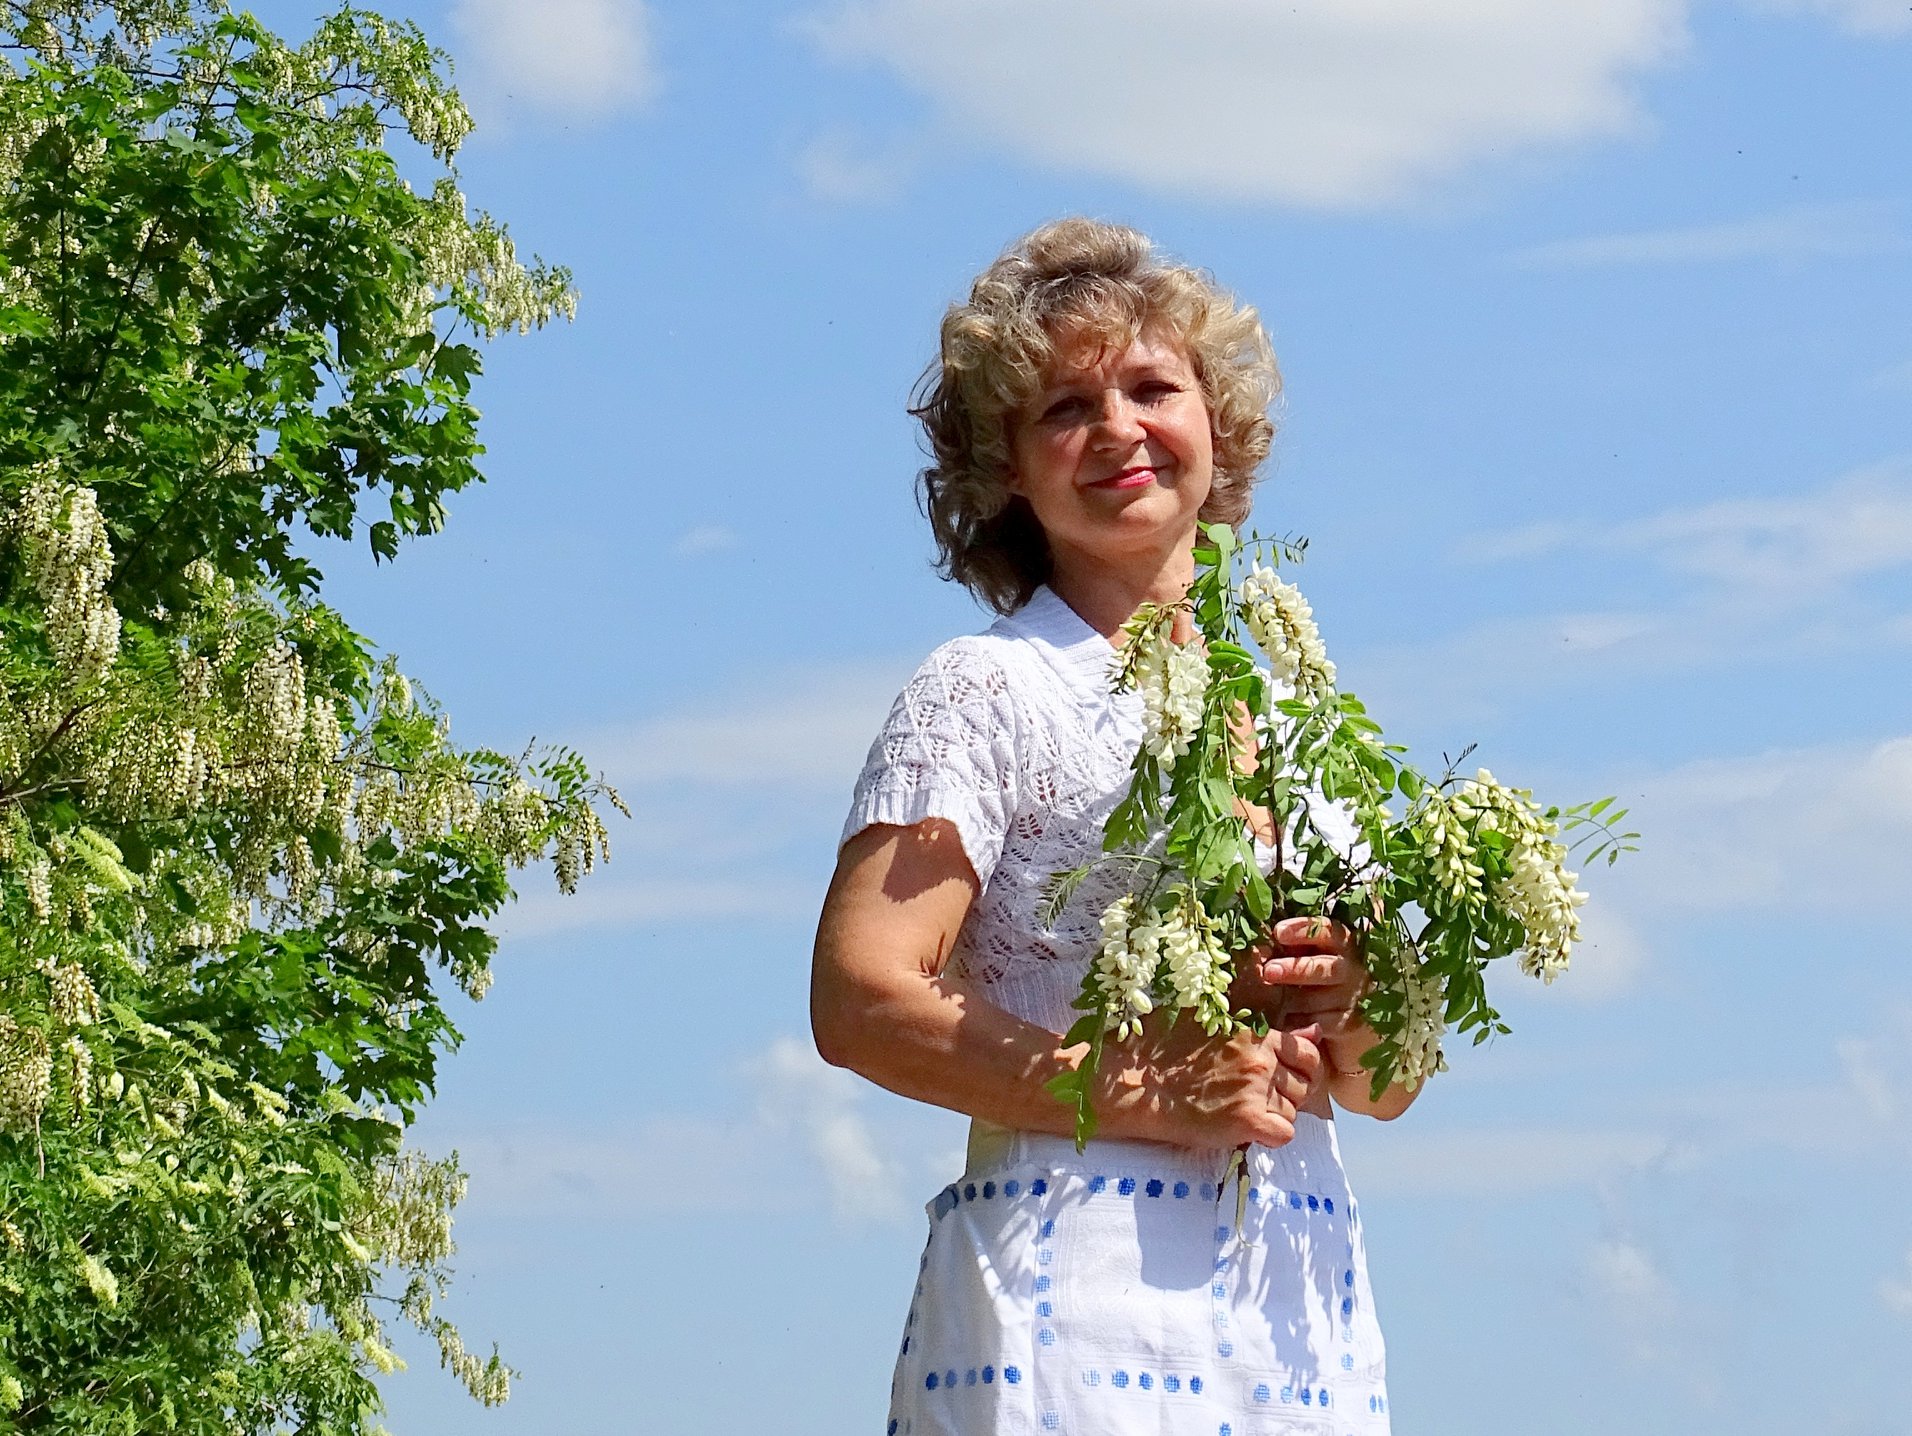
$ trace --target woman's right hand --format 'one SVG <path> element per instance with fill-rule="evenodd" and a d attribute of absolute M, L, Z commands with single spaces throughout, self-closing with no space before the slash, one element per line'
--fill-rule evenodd
<path fill-rule="evenodd" d="M 1310 1026 L 1291 1031 L 1272 1030 L 1262 1037 L 1245 1030 L 1210 1037 L 1190 1019 L 1165 1024 L 1159 1017 L 1147 1022 L 1138 1036 L 1104 1049 L 1095 1104 L 1099 1111 L 1124 1110 L 1123 1130 L 1136 1136 L 1188 1147 L 1237 1147 L 1250 1143 L 1279 1148 L 1293 1138 L 1295 1114 L 1324 1074 L 1319 1028 Z"/>

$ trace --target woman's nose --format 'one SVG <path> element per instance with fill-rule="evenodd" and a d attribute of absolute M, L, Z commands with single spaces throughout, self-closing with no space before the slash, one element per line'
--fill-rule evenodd
<path fill-rule="evenodd" d="M 1117 391 L 1105 394 L 1094 424 L 1095 433 L 1099 442 L 1109 445 L 1133 443 L 1143 436 L 1138 407 L 1124 394 Z"/>

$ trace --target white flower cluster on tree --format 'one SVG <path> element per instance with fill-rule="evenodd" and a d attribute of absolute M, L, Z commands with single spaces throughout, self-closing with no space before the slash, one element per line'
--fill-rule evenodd
<path fill-rule="evenodd" d="M 329 911 L 344 888 L 375 877 L 365 862 L 366 845 L 387 838 L 407 848 L 453 831 L 471 831 L 515 867 L 548 855 L 564 892 L 608 856 L 608 832 L 590 803 L 557 802 L 512 759 L 454 750 L 439 720 L 413 705 L 410 684 L 389 666 L 371 707 L 348 733 L 339 696 L 313 690 L 298 648 L 303 630 L 297 614 L 281 614 L 203 569 L 196 575 L 202 595 L 172 653 L 172 687 L 155 698 L 149 687 L 128 690 L 121 704 L 95 642 L 109 630 L 117 645 L 120 623 L 101 591 L 113 561 L 90 489 L 41 487 L 17 524 L 48 602 L 50 631 L 61 613 L 86 640 L 54 645 L 58 673 L 46 690 L 0 715 L 0 850 L 23 874 L 27 907 L 43 923 L 83 920 L 101 892 L 133 893 L 139 885 L 110 841 L 88 827 L 35 839 L 8 803 L 8 775 L 32 760 L 49 770 L 34 787 L 62 786 L 85 793 L 94 811 L 115 821 L 148 821 L 242 807 L 250 820 L 224 861 L 183 858 L 173 875 L 195 898 L 191 915 L 163 903 L 142 903 L 146 941 L 212 948 L 231 941 L 250 924 L 255 905 L 280 918 L 308 918 Z M 403 767 L 380 759 L 377 735 L 385 722 L 403 727 L 415 751 Z M 97 700 L 80 706 L 68 696 L 89 683 Z M 308 834 L 328 834 L 328 857 L 316 855 Z M 454 974 L 469 988 L 486 982 L 476 968 Z"/>
<path fill-rule="evenodd" d="M 22 1026 L 10 1013 L 0 1013 L 0 1130 L 21 1130 L 36 1127 L 50 1095 L 52 1060 L 45 1033 L 36 1027 Z"/>
<path fill-rule="evenodd" d="M 26 553 L 28 573 L 45 606 L 47 637 L 56 658 L 76 687 L 100 675 L 118 653 L 121 620 L 106 590 L 112 574 L 112 556 L 96 497 L 89 488 L 63 486 L 46 473 L 25 493 L 8 526 Z"/>

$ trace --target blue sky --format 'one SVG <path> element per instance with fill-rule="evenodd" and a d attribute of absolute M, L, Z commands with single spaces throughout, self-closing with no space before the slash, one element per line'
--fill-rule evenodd
<path fill-rule="evenodd" d="M 633 800 L 612 867 L 565 903 L 534 877 L 420 1141 L 471 1168 L 454 1311 L 525 1373 L 508 1407 L 479 1413 L 424 1353 L 389 1387 L 396 1433 L 837 1433 L 878 1428 L 927 1197 L 953 1173 L 963 1125 L 821 1067 L 808 1052 L 803 1005 L 811 928 L 851 780 L 890 697 L 928 647 L 984 618 L 930 571 L 906 401 L 944 306 L 1013 235 L 1068 210 L 1132 221 L 1261 307 L 1289 381 L 1258 526 L 1312 538 L 1302 578 L 1346 683 L 1425 758 L 1475 742 L 1488 766 L 1566 800 L 1614 790 L 1635 805 L 1645 850 L 1598 876 L 1575 973 L 1544 992 L 1505 974 L 1511 1038 L 1465 1053 L 1401 1123 L 1345 1121 L 1404 1436 L 1902 1434 L 1912 1338 L 1912 973 L 1912 11 L 1900 0 L 1303 0 L 701 0 L 460 0 L 402 8 L 452 53 L 482 125 L 463 157 L 467 192 L 579 279 L 577 323 L 494 347 L 482 387 L 491 483 L 457 503 L 449 531 L 376 572 L 358 555 L 328 554 L 332 597 L 446 704 L 469 742 L 575 741 Z M 311 12 L 275 2 L 260 13 L 292 32 Z"/>

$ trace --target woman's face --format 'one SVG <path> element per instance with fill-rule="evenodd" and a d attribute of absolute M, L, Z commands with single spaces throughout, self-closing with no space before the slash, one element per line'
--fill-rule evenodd
<path fill-rule="evenodd" d="M 1080 562 L 1114 563 L 1157 556 L 1192 539 L 1198 512 L 1209 495 L 1213 477 L 1213 439 L 1207 405 L 1190 362 L 1178 343 L 1147 333 L 1123 348 L 1091 343 L 1061 355 L 1040 391 L 1012 422 L 1010 490 L 1027 500 L 1046 535 L 1059 570 Z"/>

